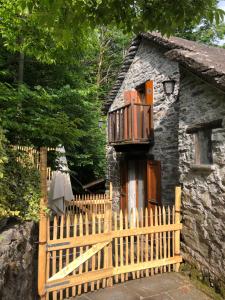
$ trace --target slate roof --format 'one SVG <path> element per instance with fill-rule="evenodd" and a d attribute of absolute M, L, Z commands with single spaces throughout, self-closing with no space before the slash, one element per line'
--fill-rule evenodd
<path fill-rule="evenodd" d="M 150 33 L 140 33 L 132 42 L 128 50 L 119 74 L 116 81 L 105 102 L 104 107 L 105 112 L 107 112 L 118 92 L 137 52 L 142 39 L 147 39 L 164 48 L 166 51 L 165 55 L 170 59 L 179 62 L 183 66 L 210 83 L 225 91 L 225 49 L 217 47 L 210 46 L 176 37 L 171 37 L 169 38 L 163 37 L 158 33 Z"/>

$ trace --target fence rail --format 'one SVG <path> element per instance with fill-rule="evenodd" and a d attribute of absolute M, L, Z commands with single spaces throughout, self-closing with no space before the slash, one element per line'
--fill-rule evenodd
<path fill-rule="evenodd" d="M 100 218 L 93 211 L 90 218 L 87 213 L 76 215 L 68 214 L 64 216 L 56 217 L 53 220 L 47 217 L 46 270 L 46 276 L 44 289 L 46 293 L 44 299 L 53 300 L 57 300 L 79 295 L 84 292 L 91 291 L 131 279 L 150 276 L 158 273 L 174 271 L 178 271 L 180 263 L 182 259 L 180 255 L 180 231 L 182 227 L 180 223 L 180 188 L 177 188 L 175 206 L 169 207 L 157 207 L 153 210 L 134 210 L 129 213 L 117 212 L 112 214 L 111 210 L 106 209 L 104 218 Z"/>

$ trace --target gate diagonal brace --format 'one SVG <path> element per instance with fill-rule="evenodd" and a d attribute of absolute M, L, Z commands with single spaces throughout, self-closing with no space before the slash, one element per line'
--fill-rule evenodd
<path fill-rule="evenodd" d="M 111 240 L 105 242 L 96 244 L 70 263 L 65 267 L 55 274 L 50 278 L 49 278 L 47 283 L 52 281 L 64 278 L 69 274 L 76 269 L 82 264 L 94 255 L 103 248 L 108 245 L 111 241 Z"/>

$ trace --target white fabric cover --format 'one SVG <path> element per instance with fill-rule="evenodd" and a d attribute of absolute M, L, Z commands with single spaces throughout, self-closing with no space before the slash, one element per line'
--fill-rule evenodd
<path fill-rule="evenodd" d="M 55 213 L 60 214 L 61 214 L 65 212 L 65 201 L 68 201 L 73 199 L 73 195 L 71 183 L 67 161 L 65 154 L 65 150 L 64 147 L 60 147 L 55 149 L 57 152 L 61 152 L 62 154 L 58 159 L 58 164 L 60 168 L 60 170 L 55 171 L 54 170 L 52 179 L 50 183 L 48 197 L 49 206 Z"/>

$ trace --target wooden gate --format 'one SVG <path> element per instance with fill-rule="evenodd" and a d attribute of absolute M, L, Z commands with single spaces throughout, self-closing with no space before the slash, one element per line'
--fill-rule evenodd
<path fill-rule="evenodd" d="M 182 227 L 180 223 L 180 196 L 181 192 L 180 188 L 176 188 L 175 206 L 169 207 L 155 207 L 154 211 L 146 209 L 146 212 L 134 210 L 127 214 L 126 212 L 112 213 L 111 209 L 107 209 L 104 214 L 104 218 L 100 218 L 93 212 L 91 216 L 91 221 L 87 213 L 76 215 L 69 214 L 52 219 L 48 217 L 42 218 L 40 227 L 43 230 L 46 225 L 46 240 L 42 239 L 40 246 L 43 259 L 45 263 L 39 261 L 39 294 L 42 299 L 55 300 L 64 299 L 90 291 L 111 286 L 115 283 L 151 275 L 163 272 L 178 271 L 180 263 L 182 259 L 180 255 L 180 231 Z"/>

